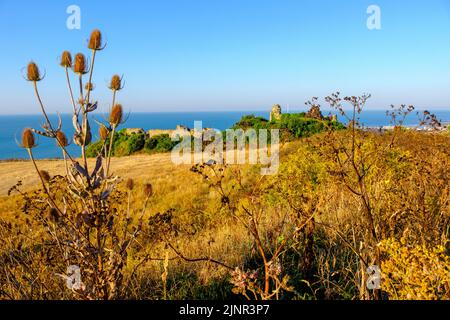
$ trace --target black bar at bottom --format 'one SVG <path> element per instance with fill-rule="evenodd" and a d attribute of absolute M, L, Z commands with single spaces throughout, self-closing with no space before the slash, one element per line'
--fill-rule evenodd
<path fill-rule="evenodd" d="M 89 302 L 61 301 L 0 301 L 0 314 L 6 315 L 9 310 L 16 318 L 23 313 L 27 313 L 33 316 L 43 315 L 60 319 L 66 316 L 80 316 L 83 320 L 96 314 L 100 315 L 102 319 L 106 319 L 110 316 L 121 317 L 125 320 L 140 319 L 176 319 L 180 320 L 199 319 L 253 319 L 257 320 L 288 319 L 308 319 L 308 315 L 340 317 L 350 318 L 354 316 L 359 319 L 363 316 L 382 316 L 396 308 L 404 316 L 421 312 L 428 312 L 428 307 L 430 314 L 437 314 L 441 311 L 448 312 L 450 305 L 449 301 L 436 302 L 430 301 L 383 301 L 379 302 L 375 301 L 269 301 L 265 302 L 207 301 L 110 301 L 106 302 L 98 301 Z"/>

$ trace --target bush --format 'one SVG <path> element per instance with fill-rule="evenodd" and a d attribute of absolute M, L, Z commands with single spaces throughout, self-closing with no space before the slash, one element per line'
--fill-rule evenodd
<path fill-rule="evenodd" d="M 254 115 L 246 115 L 248 116 L 243 116 L 240 121 L 235 124 L 232 128 L 233 129 L 244 129 L 244 130 L 249 128 L 258 129 L 267 129 L 269 121 L 262 117 L 257 117 Z"/>
<path fill-rule="evenodd" d="M 114 156 L 127 156 L 142 150 L 144 148 L 145 142 L 145 135 L 143 134 L 131 134 L 133 135 L 125 136 L 122 138 L 117 139 L 119 140 L 114 145 L 114 147 L 113 152 Z"/>
<path fill-rule="evenodd" d="M 323 132 L 329 128 L 337 130 L 346 128 L 341 123 L 329 120 L 328 119 L 322 120 L 307 118 L 305 112 L 294 114 L 283 114 L 280 120 L 277 120 L 270 122 L 261 117 L 257 117 L 253 115 L 249 115 L 242 117 L 240 121 L 235 124 L 232 128 L 235 129 L 241 129 L 245 130 L 251 128 L 256 130 L 263 129 L 279 129 L 282 133 L 281 140 L 290 140 L 293 138 L 297 138 L 308 137 L 314 134 Z"/>
<path fill-rule="evenodd" d="M 100 140 L 90 144 L 86 149 L 86 156 L 90 158 L 93 158 L 98 156 L 102 150 L 103 145 L 103 141 Z"/>
<path fill-rule="evenodd" d="M 112 156 L 127 156 L 140 151 L 144 148 L 145 142 L 145 134 L 137 134 L 127 135 L 125 130 L 122 130 L 114 134 L 114 140 L 112 148 Z M 93 143 L 87 147 L 86 152 L 87 157 L 96 157 L 100 153 L 103 146 L 103 141 L 100 140 L 94 143 Z M 106 142 L 106 146 L 109 146 L 109 138 Z"/>
<path fill-rule="evenodd" d="M 178 142 L 174 141 L 173 142 L 168 134 L 160 134 L 162 135 L 158 135 L 151 137 L 145 143 L 144 150 L 147 152 L 151 153 L 160 152 L 168 152 L 172 150 Z"/>
<path fill-rule="evenodd" d="M 383 288 L 389 295 L 391 299 L 402 300 L 433 300 L 450 299 L 450 258 L 446 255 L 444 246 L 430 247 L 426 245 L 411 245 L 404 239 L 397 240 L 393 239 L 387 239 L 381 242 L 381 248 L 387 258 L 382 264 L 382 282 Z"/>

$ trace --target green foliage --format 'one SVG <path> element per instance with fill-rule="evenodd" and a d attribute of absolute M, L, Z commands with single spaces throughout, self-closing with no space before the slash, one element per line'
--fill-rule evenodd
<path fill-rule="evenodd" d="M 303 111 L 302 113 L 292 114 L 282 114 L 282 115 L 280 120 L 274 120 L 270 122 L 263 118 L 250 115 L 245 116 L 232 127 L 232 129 L 242 129 L 244 130 L 252 128 L 256 130 L 263 129 L 280 129 L 282 132 L 282 140 L 290 140 L 293 138 L 297 138 L 308 137 L 315 134 L 323 132 L 330 128 L 336 130 L 344 129 L 345 128 L 341 123 L 327 119 L 323 120 L 319 120 L 305 117 L 307 116 Z"/>
<path fill-rule="evenodd" d="M 168 134 L 160 134 L 162 135 L 157 135 L 152 137 L 145 142 L 144 150 L 149 153 L 164 152 L 168 152 L 172 150 L 178 143 L 179 142 L 174 141 L 173 142 Z"/>
<path fill-rule="evenodd" d="M 125 136 L 124 138 L 118 140 L 118 142 L 114 144 L 114 147 L 113 152 L 114 156 L 126 156 L 130 155 L 139 151 L 144 147 L 145 141 L 145 135 L 143 134 L 133 134 L 129 136 Z"/>
<path fill-rule="evenodd" d="M 266 119 L 262 117 L 257 117 L 254 115 L 246 115 L 248 116 L 243 116 L 240 121 L 235 124 L 232 128 L 233 129 L 244 129 L 244 130 L 249 128 L 258 129 L 268 129 L 268 127 L 269 121 Z"/>
<path fill-rule="evenodd" d="M 112 148 L 112 156 L 128 156 L 141 151 L 144 151 L 148 153 L 155 153 L 168 152 L 172 150 L 178 142 L 172 140 L 168 134 L 163 134 L 154 136 L 147 139 L 146 138 L 145 134 L 133 134 L 129 135 L 127 134 L 125 129 L 115 133 L 114 142 Z M 95 157 L 100 153 L 103 146 L 103 141 L 98 141 L 93 143 L 87 148 L 86 153 L 88 157 Z M 109 138 L 106 142 L 106 146 L 109 147 Z"/>
<path fill-rule="evenodd" d="M 114 142 L 112 148 L 112 156 L 127 156 L 140 151 L 144 148 L 145 142 L 145 134 L 134 134 L 128 135 L 124 129 L 114 134 Z M 89 157 L 96 157 L 100 153 L 103 146 L 103 141 L 100 140 L 88 146 L 86 150 L 86 155 Z M 106 144 L 107 148 L 109 145 L 109 139 L 107 139 Z"/>
<path fill-rule="evenodd" d="M 90 158 L 92 158 L 96 157 L 101 153 L 103 145 L 103 141 L 100 140 L 90 144 L 86 149 L 86 156 Z"/>

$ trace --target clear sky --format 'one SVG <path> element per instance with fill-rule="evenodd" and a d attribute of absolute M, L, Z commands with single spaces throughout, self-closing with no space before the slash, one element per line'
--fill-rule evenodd
<path fill-rule="evenodd" d="M 43 0 L 38 1 L 0 0 L 0 114 L 38 113 L 31 85 L 22 79 L 22 70 L 32 58 L 46 73 L 46 78 L 41 84 L 43 98 L 50 111 L 71 112 L 62 70 L 58 65 L 58 57 L 65 48 L 73 53 L 81 51 L 87 54 L 86 42 L 92 29 L 98 28 L 102 30 L 108 43 L 107 48 L 98 55 L 94 80 L 97 87 L 94 92 L 102 110 L 107 110 L 110 99 L 105 85 L 113 73 L 125 74 L 126 86 L 118 99 L 132 111 L 264 110 L 277 103 L 294 108 L 303 106 L 304 101 L 313 96 L 324 96 L 336 90 L 348 95 L 373 94 L 369 107 L 385 109 L 391 104 L 413 104 L 419 107 L 450 109 L 450 0 L 178 0 L 126 1 L 77 0 L 65 1 Z M 66 27 L 67 7 L 73 3 L 81 8 L 81 30 L 70 30 Z M 381 30 L 370 30 L 366 27 L 367 7 L 376 3 L 381 9 Z"/>

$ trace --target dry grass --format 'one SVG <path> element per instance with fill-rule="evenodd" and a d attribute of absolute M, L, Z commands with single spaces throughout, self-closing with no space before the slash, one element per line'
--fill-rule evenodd
<path fill-rule="evenodd" d="M 170 172 L 179 173 L 184 172 L 190 166 L 182 165 L 177 166 L 173 164 L 170 158 L 170 154 L 155 154 L 153 155 L 140 155 L 118 158 L 113 158 L 111 161 L 116 173 L 120 176 L 131 178 L 136 178 L 144 180 L 155 181 L 163 179 L 167 180 L 174 176 Z M 21 180 L 26 191 L 38 186 L 39 178 L 34 170 L 33 164 L 29 161 L 5 161 L 0 163 L 0 176 L 2 180 L 0 187 L 0 196 L 6 196 L 9 188 Z M 64 162 L 61 160 L 38 160 L 37 162 L 40 169 L 48 171 L 52 175 L 63 175 L 65 172 Z M 92 166 L 95 160 L 90 158 L 89 163 Z"/>
<path fill-rule="evenodd" d="M 358 201 L 350 194 L 332 177 L 328 177 L 329 164 L 318 156 L 322 135 L 310 139 L 286 144 L 281 155 L 280 175 L 272 177 L 261 195 L 264 213 L 260 222 L 260 229 L 267 252 L 271 250 L 270 244 L 279 235 L 279 226 L 284 223 L 284 214 L 291 210 L 282 203 L 287 199 L 298 199 L 308 194 L 317 198 L 319 202 L 313 246 L 315 265 L 313 281 L 307 287 L 303 282 L 302 267 L 305 245 L 301 237 L 290 243 L 282 258 L 284 271 L 292 276 L 291 281 L 298 291 L 298 295 L 286 296 L 299 298 L 352 299 L 359 298 L 358 286 L 361 281 L 360 268 L 357 257 L 348 244 L 359 250 L 359 243 L 365 239 L 364 222 L 362 218 L 362 208 Z M 258 268 L 261 263 L 255 251 L 254 241 L 246 228 L 226 212 L 220 204 L 220 195 L 208 186 L 201 176 L 190 171 L 190 165 L 173 165 L 169 154 L 141 155 L 112 159 L 113 171 L 123 178 L 118 191 L 125 192 L 127 178 L 134 178 L 135 185 L 131 195 L 131 212 L 136 216 L 140 209 L 144 198 L 143 187 L 145 183 L 152 183 L 154 192 L 146 212 L 146 219 L 173 208 L 175 223 L 180 229 L 180 233 L 168 239 L 184 256 L 190 258 L 211 257 L 230 266 L 239 266 L 247 270 Z M 430 209 L 416 231 L 417 219 L 422 219 L 419 211 L 411 215 L 406 214 L 416 209 L 414 182 L 421 181 L 432 192 L 448 198 L 448 188 L 435 188 L 433 184 L 441 182 L 432 178 L 448 179 L 448 137 L 411 133 L 399 137 L 397 158 L 404 154 L 409 156 L 401 162 L 387 163 L 389 170 L 383 173 L 387 178 L 404 170 L 409 170 L 410 176 L 396 178 L 397 182 L 385 186 L 386 180 L 377 178 L 372 183 L 381 215 L 392 216 L 391 210 L 404 210 L 402 220 L 379 217 L 389 222 L 389 226 L 380 221 L 377 227 L 383 239 L 409 234 L 411 246 L 423 236 L 433 236 L 426 228 L 426 221 L 436 229 L 439 225 L 430 220 L 434 203 L 426 204 Z M 184 261 L 162 243 L 157 241 L 150 235 L 151 229 L 145 228 L 143 232 L 144 236 L 129 254 L 128 265 L 124 271 L 127 278 L 127 298 L 142 299 L 228 298 L 232 296 L 228 270 L 212 263 Z M 0 165 L 3 180 L 8 186 L 14 184 L 18 178 L 24 181 L 24 185 L 29 191 L 39 184 L 30 162 L 7 162 Z M 4 219 L 24 225 L 24 214 L 19 214 L 21 202 L 18 196 L 2 196 L 0 206 Z M 302 174 L 314 165 L 320 170 L 325 168 L 322 187 L 317 190 L 303 189 L 310 182 Z M 39 167 L 52 175 L 65 173 L 62 161 L 38 161 Z M 241 166 L 243 184 L 251 186 L 254 176 L 259 177 L 259 171 L 249 166 Z M 160 276 L 164 273 L 164 256 L 169 255 L 166 293 Z M 436 214 L 436 218 L 448 215 L 448 202 L 444 198 L 443 207 Z M 233 202 L 247 201 L 243 192 L 237 192 L 231 196 Z M 150 256 L 134 276 L 129 276 L 146 255 Z M 408 193 L 405 199 L 398 197 L 395 192 Z M 381 141 L 384 137 L 370 136 L 372 141 Z M 56 297 L 65 297 L 63 287 Z M 431 168 L 431 172 L 424 174 L 422 167 Z M 227 181 L 223 185 L 228 188 L 233 180 Z M 309 149 L 307 144 L 314 145 L 318 149 Z M 119 206 L 125 209 L 126 200 Z M 309 202 L 303 198 L 299 204 Z M 6 185 L 2 192 L 8 191 Z"/>

